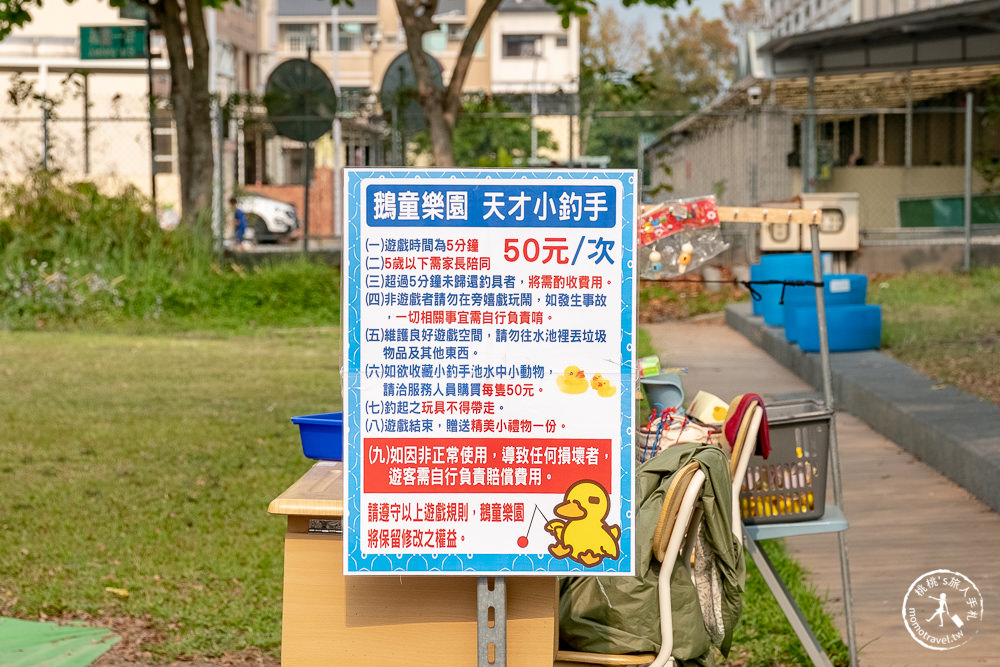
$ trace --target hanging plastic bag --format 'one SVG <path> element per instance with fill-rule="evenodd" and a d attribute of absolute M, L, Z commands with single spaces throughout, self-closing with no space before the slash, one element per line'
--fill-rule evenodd
<path fill-rule="evenodd" d="M 650 279 L 665 279 L 680 276 L 699 267 L 727 249 L 729 245 L 723 240 L 715 197 L 708 196 L 696 198 L 672 200 L 660 204 L 639 217 L 639 277 Z"/>

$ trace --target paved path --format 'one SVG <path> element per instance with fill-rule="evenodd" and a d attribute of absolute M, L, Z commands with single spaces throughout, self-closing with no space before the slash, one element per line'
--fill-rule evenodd
<path fill-rule="evenodd" d="M 838 412 L 836 420 L 841 463 L 845 512 L 851 526 L 847 533 L 854 604 L 854 617 L 862 667 L 877 667 L 901 665 L 1000 665 L 1000 517 L 975 497 L 849 415 Z M 688 400 L 701 388 L 727 400 L 740 393 L 753 392 L 768 398 L 793 393 L 813 392 L 812 388 L 734 330 L 725 326 L 720 318 L 694 323 L 667 323 L 645 326 L 664 365 L 690 368 L 684 384 Z M 940 568 L 962 573 L 978 585 L 986 612 L 975 637 L 955 650 L 932 651 L 916 643 L 903 625 L 902 602 L 908 588 L 920 575 Z M 829 593 L 828 610 L 835 615 L 843 630 L 843 603 L 836 536 L 832 535 L 788 538 L 787 545 L 810 572 L 818 590 Z"/>

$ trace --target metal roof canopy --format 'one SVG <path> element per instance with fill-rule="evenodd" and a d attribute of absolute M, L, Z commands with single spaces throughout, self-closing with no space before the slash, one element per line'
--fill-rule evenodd
<path fill-rule="evenodd" d="M 746 114 L 749 107 L 747 92 L 751 86 L 758 86 L 769 110 L 808 111 L 818 115 L 853 115 L 900 108 L 949 93 L 977 87 L 1000 73 L 1000 0 L 976 0 L 937 8 L 823 30 L 777 38 L 760 47 L 759 52 L 769 60 L 769 78 L 745 77 L 701 110 L 675 124 L 649 148 L 654 150 L 672 135 L 702 130 L 714 125 L 720 117 Z M 809 99 L 810 74 L 813 81 L 813 103 Z"/>

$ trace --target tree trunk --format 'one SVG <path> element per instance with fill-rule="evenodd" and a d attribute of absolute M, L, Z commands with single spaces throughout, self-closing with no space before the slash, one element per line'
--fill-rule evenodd
<path fill-rule="evenodd" d="M 435 165 L 441 167 L 454 166 L 453 145 L 453 131 L 462 100 L 462 91 L 475 48 L 490 18 L 499 6 L 502 0 L 485 0 L 472 24 L 470 24 L 452 72 L 447 90 L 441 90 L 435 87 L 422 42 L 422 35 L 437 28 L 432 19 L 437 9 L 438 0 L 419 0 L 411 5 L 409 0 L 396 0 L 396 6 L 406 36 L 407 48 L 417 84 L 418 98 L 427 120 L 432 143 Z"/>
<path fill-rule="evenodd" d="M 177 0 L 164 0 L 151 6 L 160 19 L 167 45 L 170 66 L 171 86 L 170 96 L 176 127 L 181 198 L 182 220 L 191 225 L 199 220 L 201 214 L 210 210 L 211 205 L 214 162 L 212 147 L 211 96 L 209 92 L 208 67 L 210 55 L 202 5 L 196 1 L 188 1 L 184 10 Z M 185 42 L 185 23 L 190 38 L 191 56 L 189 60 Z"/>

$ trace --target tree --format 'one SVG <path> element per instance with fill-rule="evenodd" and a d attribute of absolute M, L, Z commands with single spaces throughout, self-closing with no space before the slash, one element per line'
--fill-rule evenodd
<path fill-rule="evenodd" d="M 530 154 L 531 138 L 531 122 L 523 117 L 504 118 L 489 115 L 511 111 L 511 106 L 501 99 L 485 94 L 475 94 L 467 96 L 453 132 L 453 155 L 456 166 L 485 167 L 510 167 Z M 537 130 L 537 147 L 545 149 L 558 149 L 548 130 Z M 421 132 L 415 138 L 420 153 L 431 153 L 432 148 L 429 133 Z"/>
<path fill-rule="evenodd" d="M 209 42 L 207 36 L 204 11 L 205 7 L 220 8 L 226 0 L 183 1 L 179 0 L 132 0 L 152 13 L 162 29 L 167 46 L 171 85 L 170 99 L 177 128 L 178 156 L 182 209 L 185 221 L 191 222 L 210 205 L 213 170 L 211 118 L 211 96 L 209 92 Z M 32 11 L 42 6 L 44 0 L 0 0 L 0 41 L 14 29 L 30 22 Z M 112 6 L 120 7 L 125 4 L 125 0 L 109 0 Z M 186 36 L 190 44 L 190 54 L 187 47 Z"/>
<path fill-rule="evenodd" d="M 407 48 L 417 84 L 417 95 L 428 122 L 428 129 L 432 144 L 435 164 L 439 166 L 454 166 L 453 133 L 462 102 L 462 90 L 475 48 L 488 22 L 501 4 L 501 0 L 484 0 L 467 31 L 446 88 L 435 87 L 422 44 L 423 34 L 440 29 L 433 18 L 437 12 L 438 0 L 395 0 L 397 9 L 406 38 Z M 598 5 L 596 0 L 546 0 L 562 17 L 564 27 L 568 27 L 570 16 L 584 16 Z M 673 8 L 678 0 L 622 0 L 625 7 L 643 3 L 666 9 Z"/>
<path fill-rule="evenodd" d="M 664 16 L 664 28 L 659 41 L 660 47 L 650 50 L 649 57 L 657 101 L 670 104 L 670 108 L 687 111 L 693 111 L 707 104 L 729 84 L 735 72 L 737 52 L 737 47 L 730 39 L 730 34 L 725 22 L 720 19 L 707 19 L 695 8 L 688 16 Z"/>
<path fill-rule="evenodd" d="M 705 105 L 725 88 L 735 75 L 737 48 L 730 36 L 745 34 L 757 17 L 757 3 L 753 0 L 743 0 L 740 4 L 727 3 L 722 7 L 724 19 L 706 19 L 696 8 L 687 15 L 663 14 L 663 32 L 650 38 L 643 23 L 624 21 L 613 9 L 596 12 L 581 21 L 581 145 L 588 154 L 610 156 L 612 167 L 632 167 L 637 165 L 638 135 L 659 133 L 684 115 Z M 612 122 L 599 122 L 598 112 L 611 111 L 635 113 L 631 116 L 616 116 Z M 655 112 L 643 117 L 642 111 Z"/>

